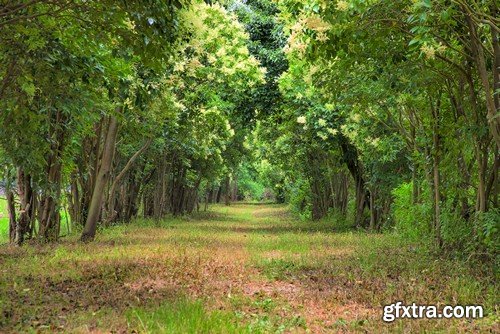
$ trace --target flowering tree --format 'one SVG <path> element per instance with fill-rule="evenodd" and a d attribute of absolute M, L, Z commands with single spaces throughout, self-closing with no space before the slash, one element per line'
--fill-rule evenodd
<path fill-rule="evenodd" d="M 325 141 L 331 144 L 330 152 L 343 152 L 342 156 L 356 159 L 343 159 L 352 176 L 358 194 L 355 207 L 357 224 L 369 223 L 372 228 L 380 227 L 384 222 L 394 218 L 402 224 L 404 219 L 390 214 L 393 188 L 410 181 L 414 189 L 410 197 L 422 214 L 432 216 L 433 226 L 413 228 L 422 232 L 432 230 L 438 245 L 442 245 L 443 235 L 451 235 L 458 227 L 452 224 L 465 224 L 473 219 L 473 212 L 483 212 L 498 205 L 498 192 L 495 188 L 498 166 L 497 121 L 492 112 L 494 101 L 491 97 L 498 78 L 485 64 L 495 62 L 499 53 L 497 39 L 498 28 L 493 18 L 498 8 L 491 3 L 470 5 L 458 0 L 451 5 L 441 2 L 419 1 L 405 2 L 369 1 L 305 1 L 281 0 L 280 4 L 282 21 L 286 23 L 289 39 L 285 48 L 291 68 L 281 80 L 281 86 L 291 104 L 289 126 L 283 137 L 301 139 L 307 132 L 309 140 L 296 141 L 306 151 Z M 364 207 L 370 209 L 370 219 L 362 219 Z M 444 216 L 461 216 L 459 220 L 447 220 Z M 448 237 L 446 242 L 453 243 L 453 238 Z M 361 186 L 367 190 L 359 193 Z"/>

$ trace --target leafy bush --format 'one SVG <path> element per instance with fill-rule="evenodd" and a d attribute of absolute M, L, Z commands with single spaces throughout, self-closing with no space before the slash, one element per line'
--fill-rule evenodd
<path fill-rule="evenodd" d="M 411 241 L 416 241 L 422 239 L 428 239 L 431 235 L 429 226 L 431 226 L 432 218 L 432 206 L 428 203 L 424 202 L 417 204 L 412 204 L 412 196 L 413 182 L 403 183 L 392 191 L 394 201 L 392 206 L 395 223 L 395 231 Z"/>
<path fill-rule="evenodd" d="M 488 212 L 482 213 L 478 213 L 476 219 L 476 223 L 478 227 L 479 235 L 479 240 L 481 245 L 485 247 L 487 251 L 493 254 L 500 249 L 500 209 L 492 209 Z"/>
<path fill-rule="evenodd" d="M 288 201 L 294 213 L 299 215 L 303 219 L 309 219 L 311 216 L 311 197 L 309 185 L 307 180 L 301 178 L 294 183 L 288 186 L 288 191 L 287 189 L 288 197 Z"/>
<path fill-rule="evenodd" d="M 470 247 L 472 238 L 471 237 L 473 233 L 473 224 L 463 219 L 457 211 L 453 211 L 451 205 L 444 204 L 441 209 L 441 229 L 443 242 L 447 248 L 454 249 L 463 249 L 465 245 L 466 247 Z"/>
<path fill-rule="evenodd" d="M 265 187 L 261 182 L 257 181 L 258 179 L 255 171 L 253 171 L 251 167 L 244 164 L 238 169 L 238 195 L 244 199 L 249 201 L 254 200 L 260 200 L 264 197 Z"/>

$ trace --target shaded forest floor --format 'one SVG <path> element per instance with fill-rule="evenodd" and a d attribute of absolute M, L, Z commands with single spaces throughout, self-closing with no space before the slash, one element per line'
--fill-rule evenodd
<path fill-rule="evenodd" d="M 498 332 L 498 286 L 492 277 L 457 260 L 447 259 L 437 260 L 418 245 L 409 245 L 394 235 L 371 234 L 334 231 L 329 223 L 299 222 L 288 214 L 284 206 L 237 204 L 230 207 L 215 206 L 209 212 L 197 214 L 190 218 L 165 220 L 159 223 L 144 221 L 103 229 L 95 243 L 82 246 L 73 235 L 55 245 L 27 246 L 23 248 L 0 246 L 0 332 L 143 333 L 185 333 L 368 332 Z M 481 304 L 486 307 L 487 317 L 480 320 L 404 320 L 386 324 L 381 319 L 383 305 L 401 300 L 405 303 L 436 304 Z"/>

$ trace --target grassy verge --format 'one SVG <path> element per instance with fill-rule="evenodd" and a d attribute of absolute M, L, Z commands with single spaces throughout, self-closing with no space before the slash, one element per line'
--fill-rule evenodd
<path fill-rule="evenodd" d="M 4 244 L 9 242 L 9 223 L 7 207 L 7 202 L 4 198 L 0 198 L 0 245 Z M 60 236 L 66 236 L 69 234 L 73 233 L 71 224 L 70 219 L 65 210 L 60 210 L 61 218 L 61 227 Z"/>
<path fill-rule="evenodd" d="M 79 333 L 111 331 L 119 332 L 160 333 L 182 332 L 189 333 L 388 332 L 473 332 L 496 331 L 498 321 L 497 298 L 499 291 L 494 269 L 450 258 L 439 259 L 420 244 L 409 244 L 396 235 L 348 232 L 331 222 L 312 223 L 298 220 L 290 216 L 284 206 L 244 204 L 229 207 L 215 206 L 209 212 L 196 214 L 189 218 L 167 219 L 161 222 L 138 220 L 131 224 L 115 226 L 101 230 L 96 242 L 86 245 L 79 243 L 76 236 L 65 237 L 58 244 L 18 247 L 0 246 L 0 332 L 64 332 Z M 382 306 L 396 301 L 427 304 L 480 304 L 485 306 L 487 317 L 480 320 L 399 320 L 387 325 L 381 320 Z"/>
<path fill-rule="evenodd" d="M 182 298 L 169 303 L 165 303 L 153 309 L 141 308 L 128 310 L 127 315 L 130 328 L 137 328 L 138 331 L 146 333 L 184 333 L 189 334 L 228 333 L 241 333 L 248 332 L 248 328 L 238 326 L 236 317 L 232 314 L 228 312 L 218 311 L 207 311 L 201 301 L 191 301 Z"/>

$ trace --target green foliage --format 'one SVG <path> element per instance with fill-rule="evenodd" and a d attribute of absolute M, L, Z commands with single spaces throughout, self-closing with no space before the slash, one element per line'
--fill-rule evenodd
<path fill-rule="evenodd" d="M 4 198 L 0 199 L 0 245 L 9 241 L 9 222 L 7 208 L 7 202 Z"/>
<path fill-rule="evenodd" d="M 394 197 L 394 201 L 392 207 L 395 223 L 394 227 L 395 231 L 411 241 L 429 240 L 432 235 L 430 227 L 430 222 L 432 219 L 432 209 L 427 202 L 421 203 L 414 203 L 412 196 L 413 187 L 413 183 L 403 183 L 392 191 L 392 196 Z"/>
<path fill-rule="evenodd" d="M 290 205 L 292 209 L 295 213 L 301 215 L 302 219 L 309 220 L 311 213 L 311 201 L 310 197 L 311 195 L 309 185 L 306 179 L 301 178 L 295 182 L 289 184 L 285 192 L 288 194 L 287 202 L 291 204 Z"/>
<path fill-rule="evenodd" d="M 493 254 L 497 253 L 500 248 L 500 227 L 499 223 L 500 219 L 500 209 L 494 209 L 490 211 L 485 213 L 479 213 L 476 219 L 477 228 L 479 233 L 479 241 L 487 250 Z"/>
<path fill-rule="evenodd" d="M 444 205 L 442 215 L 442 234 L 444 242 L 452 249 L 457 249 L 461 248 L 469 252 L 474 249 L 477 245 L 474 245 L 473 230 L 474 228 L 472 224 L 461 217 L 460 214 L 448 206 Z"/>
<path fill-rule="evenodd" d="M 331 208 L 338 209 L 332 201 L 338 194 L 336 187 L 331 187 L 339 173 L 350 172 L 349 198 L 365 200 L 355 212 L 356 225 L 381 230 L 390 229 L 395 218 L 395 229 L 412 240 L 433 238 L 441 245 L 462 252 L 461 245 L 470 245 L 466 252 L 478 247 L 475 214 L 490 210 L 496 212 L 498 205 L 498 189 L 491 186 L 498 181 L 497 168 L 499 137 L 489 124 L 494 114 L 492 90 L 486 82 L 492 77 L 491 68 L 482 64 L 493 62 L 498 52 L 491 37 L 497 34 L 495 24 L 482 26 L 473 19 L 478 15 L 497 15 L 495 8 L 484 3 L 473 4 L 421 1 L 406 2 L 382 1 L 354 1 L 282 0 L 277 2 L 284 33 L 288 38 L 284 49 L 289 69 L 279 77 L 279 86 L 283 99 L 282 111 L 262 121 L 262 126 L 257 128 L 260 138 L 267 139 L 260 153 L 286 175 L 288 196 L 301 213 L 312 212 L 313 216 L 324 216 Z M 472 41 L 464 36 L 482 36 Z M 496 229 L 488 224 L 487 230 L 495 233 Z M 413 192 L 418 193 L 418 199 L 412 200 Z M 360 182 L 361 191 L 352 185 Z M 410 185 L 409 180 L 415 183 L 415 189 Z"/>
<path fill-rule="evenodd" d="M 262 199 L 265 191 L 265 186 L 261 183 L 256 171 L 248 165 L 244 164 L 238 169 L 237 177 L 238 183 L 238 192 L 243 199 L 247 201 L 258 201 Z"/>
<path fill-rule="evenodd" d="M 277 80 L 283 72 L 287 71 L 288 63 L 282 48 L 286 45 L 286 37 L 283 30 L 283 25 L 277 20 L 278 8 L 274 2 L 266 0 L 254 0 L 243 2 L 236 0 L 226 0 L 226 7 L 237 15 L 239 20 L 245 27 L 246 32 L 249 34 L 248 48 L 250 53 L 259 60 L 262 65 L 266 70 L 265 77 L 265 82 L 258 85 L 255 91 L 247 101 L 239 107 L 249 112 L 258 111 L 258 118 L 261 119 L 280 111 L 282 102 L 282 98 L 278 86 Z"/>

